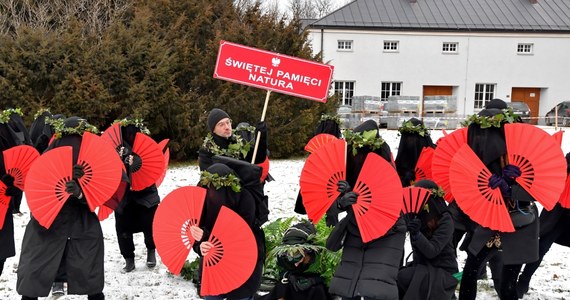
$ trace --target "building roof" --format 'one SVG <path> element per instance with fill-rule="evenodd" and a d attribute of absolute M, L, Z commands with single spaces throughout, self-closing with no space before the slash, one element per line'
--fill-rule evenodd
<path fill-rule="evenodd" d="M 570 32 L 570 0 L 539 0 L 535 1 L 527 0 L 418 0 L 414 3 L 410 0 L 355 0 L 311 24 L 311 28 L 365 29 L 372 30 L 410 30 L 441 31 L 514 31 L 549 32 Z"/>

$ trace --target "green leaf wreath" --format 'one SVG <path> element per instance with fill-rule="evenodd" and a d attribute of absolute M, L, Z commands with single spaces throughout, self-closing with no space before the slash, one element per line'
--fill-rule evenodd
<path fill-rule="evenodd" d="M 429 136 L 429 130 L 423 123 L 421 124 L 415 125 L 409 120 L 407 120 L 402 123 L 402 126 L 398 128 L 399 133 L 408 133 L 417 134 L 423 137 L 425 136 Z"/>
<path fill-rule="evenodd" d="M 325 121 L 330 120 L 336 123 L 340 126 L 341 124 L 341 120 L 339 116 L 337 115 L 322 114 L 320 120 L 321 122 Z"/>
<path fill-rule="evenodd" d="M 252 142 L 244 140 L 241 136 L 237 135 L 233 135 L 229 138 L 234 142 L 230 143 L 227 149 L 222 149 L 214 142 L 212 134 L 208 133 L 204 140 L 202 147 L 206 149 L 211 153 L 215 155 L 220 155 L 237 159 L 242 159 L 246 157 L 252 146 Z"/>
<path fill-rule="evenodd" d="M 377 137 L 377 130 L 373 129 L 374 130 L 365 131 L 361 133 L 359 132 L 355 132 L 349 129 L 344 131 L 344 136 L 347 143 L 352 145 L 352 154 L 356 155 L 359 148 L 365 147 L 369 147 L 373 151 L 382 147 L 385 142 L 381 137 Z"/>
<path fill-rule="evenodd" d="M 47 112 L 51 114 L 50 110 L 46 108 L 42 108 L 38 110 L 34 115 L 34 120 L 36 119 L 45 112 Z"/>
<path fill-rule="evenodd" d="M 11 109 L 6 109 L 1 112 L 0 115 L 0 124 L 4 124 L 8 122 L 10 120 L 10 116 L 15 113 L 21 116 L 23 116 L 23 114 L 21 110 L 21 108 L 9 108 Z"/>
<path fill-rule="evenodd" d="M 507 110 L 503 110 L 503 113 L 498 114 L 493 116 L 481 116 L 477 114 L 470 115 L 465 121 L 461 123 L 463 127 L 467 127 L 472 124 L 478 124 L 482 128 L 488 128 L 493 127 L 500 128 L 502 124 L 507 123 L 513 123 L 517 120 L 518 116 L 512 112 L 512 108 L 508 108 Z"/>
<path fill-rule="evenodd" d="M 201 186 L 214 187 L 215 189 L 219 189 L 223 187 L 230 187 L 233 191 L 237 193 L 241 191 L 240 179 L 236 175 L 232 174 L 221 176 L 218 174 L 213 174 L 207 171 L 202 171 L 200 174 L 200 179 L 199 183 Z"/>
<path fill-rule="evenodd" d="M 136 127 L 143 133 L 147 135 L 151 135 L 149 130 L 144 124 L 144 119 L 132 118 L 125 118 L 123 119 L 114 121 L 113 124 L 118 123 L 119 123 L 121 127 L 125 127 L 131 125 L 135 126 Z"/>
<path fill-rule="evenodd" d="M 76 127 L 66 127 L 64 124 L 64 119 L 50 119 L 46 120 L 46 124 L 50 124 L 54 129 L 56 139 L 60 138 L 64 135 L 70 135 L 74 134 L 83 135 L 84 132 L 89 132 L 94 134 L 98 134 L 99 130 L 94 126 L 90 124 L 85 120 L 81 119 Z"/>

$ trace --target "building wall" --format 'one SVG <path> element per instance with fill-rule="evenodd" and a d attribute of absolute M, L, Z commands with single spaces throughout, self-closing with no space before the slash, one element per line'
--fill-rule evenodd
<path fill-rule="evenodd" d="M 326 30 L 322 35 L 320 30 L 310 28 L 310 36 L 315 54 L 321 52 L 321 37 L 323 49 L 323 61 L 335 65 L 334 80 L 345 81 L 355 81 L 354 96 L 365 95 L 379 96 L 381 81 L 401 81 L 402 85 L 401 95 L 410 96 L 422 96 L 423 85 L 439 85 L 454 86 L 454 94 L 457 98 L 457 114 L 472 114 L 474 110 L 475 83 L 496 83 L 495 97 L 510 101 L 511 87 L 536 87 L 541 88 L 539 116 L 543 115 L 560 101 L 570 100 L 570 34 L 475 33 L 448 33 Z M 385 40 L 399 40 L 399 51 L 395 53 L 383 52 L 383 44 Z M 458 54 L 442 54 L 442 46 L 444 42 L 458 42 Z M 517 55 L 518 43 L 533 43 L 533 55 Z M 353 40 L 353 51 L 337 51 L 337 40 Z"/>

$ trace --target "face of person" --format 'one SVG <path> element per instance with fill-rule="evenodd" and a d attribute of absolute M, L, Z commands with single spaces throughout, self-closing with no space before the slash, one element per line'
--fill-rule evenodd
<path fill-rule="evenodd" d="M 213 132 L 217 135 L 222 137 L 229 138 L 232 134 L 232 126 L 231 119 L 227 118 L 223 118 L 225 119 L 220 120 L 216 125 Z"/>

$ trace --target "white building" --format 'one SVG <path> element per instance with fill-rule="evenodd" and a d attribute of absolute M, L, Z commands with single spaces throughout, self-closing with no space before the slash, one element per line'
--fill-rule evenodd
<path fill-rule="evenodd" d="M 479 111 L 491 98 L 500 98 L 506 101 L 522 101 L 528 103 L 534 117 L 542 116 L 558 103 L 570 99 L 570 0 L 357 0 L 308 25 L 309 34 L 315 54 L 322 52 L 324 62 L 334 65 L 334 89 L 342 98 L 343 104 L 350 105 L 352 96 L 365 95 L 380 96 L 383 100 L 392 95 L 418 96 L 441 95 L 454 95 L 457 100 L 457 115 L 467 115 Z"/>

